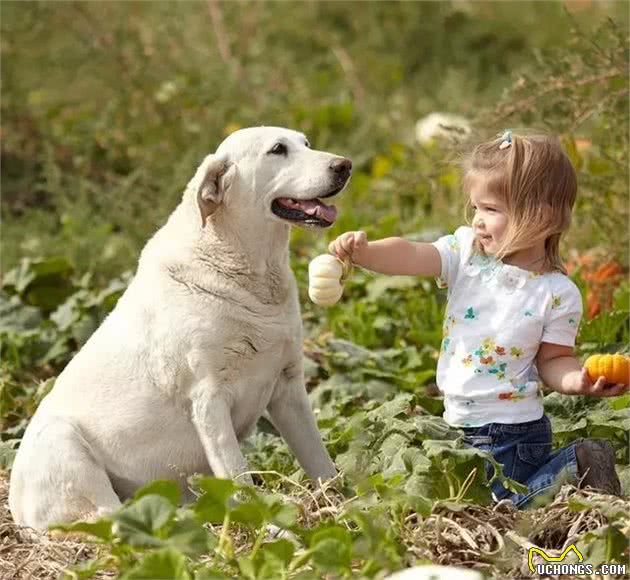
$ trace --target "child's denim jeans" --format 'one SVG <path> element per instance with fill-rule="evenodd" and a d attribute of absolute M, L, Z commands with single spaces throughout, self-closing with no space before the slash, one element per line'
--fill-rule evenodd
<path fill-rule="evenodd" d="M 523 508 L 536 496 L 555 494 L 563 482 L 575 482 L 577 478 L 577 464 L 575 442 L 565 447 L 552 451 L 552 432 L 549 419 L 544 414 L 541 419 L 523 423 L 512 424 L 490 423 L 481 427 L 463 428 L 466 443 L 483 450 L 490 452 L 499 463 L 503 464 L 504 475 L 528 486 L 528 492 L 524 494 L 516 494 L 504 488 L 498 480 L 493 483 L 491 489 L 496 500 L 509 499 L 519 508 Z M 486 473 L 489 480 L 494 471 L 490 463 L 486 461 Z"/>

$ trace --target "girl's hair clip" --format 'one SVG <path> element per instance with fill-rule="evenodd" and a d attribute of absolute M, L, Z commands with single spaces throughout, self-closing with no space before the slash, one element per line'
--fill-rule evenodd
<path fill-rule="evenodd" d="M 506 130 L 501 137 L 502 142 L 500 143 L 499 148 L 500 150 L 510 147 L 512 144 L 512 131 L 510 130 Z"/>

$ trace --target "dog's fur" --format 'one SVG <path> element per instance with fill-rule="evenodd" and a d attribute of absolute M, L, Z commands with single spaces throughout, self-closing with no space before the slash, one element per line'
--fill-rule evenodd
<path fill-rule="evenodd" d="M 42 401 L 25 433 L 12 469 L 9 502 L 16 523 L 42 529 L 53 523 L 94 518 L 115 510 L 142 485 L 159 478 L 176 479 L 186 493 L 188 476 L 196 472 L 232 478 L 248 470 L 239 445 L 265 410 L 311 478 L 330 478 L 337 472 L 320 438 L 303 381 L 301 317 L 295 280 L 289 266 L 288 244 L 291 221 L 272 212 L 272 200 L 283 197 L 309 200 L 338 193 L 348 181 L 351 163 L 347 159 L 311 149 L 302 133 L 279 128 L 259 127 L 236 131 L 219 146 L 216 153 L 207 156 L 186 188 L 180 205 L 143 249 L 135 277 L 111 313 L 59 376 L 50 394 Z"/>

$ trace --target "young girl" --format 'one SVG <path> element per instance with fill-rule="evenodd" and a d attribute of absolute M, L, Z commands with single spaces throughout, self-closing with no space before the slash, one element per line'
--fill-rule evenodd
<path fill-rule="evenodd" d="M 608 441 L 581 440 L 552 452 L 552 433 L 549 419 L 545 416 L 540 381 L 560 393 L 571 395 L 612 396 L 623 394 L 627 387 L 607 384 L 603 376 L 593 383 L 574 355 L 573 348 L 582 312 L 581 296 L 576 286 L 568 277 L 559 256 L 559 239 L 569 226 L 577 189 L 576 174 L 557 139 L 546 136 L 517 136 L 508 131 L 501 138 L 476 146 L 465 165 L 464 188 L 474 214 L 471 227 L 463 227 L 431 244 L 414 242 L 397 237 L 368 242 L 365 232 L 346 232 L 331 243 L 328 249 L 342 259 L 349 257 L 353 263 L 376 272 L 394 275 L 421 275 L 437 277 L 438 286 L 449 288 L 443 338 L 437 370 L 437 384 L 444 397 L 444 419 L 451 425 L 463 429 L 467 443 L 489 451 L 503 467 L 504 474 L 528 486 L 527 494 L 512 494 L 496 480 L 491 489 L 496 500 L 510 498 L 519 508 L 568 479 L 611 493 L 620 495 L 620 484 L 616 474 L 614 450 Z M 488 462 L 488 477 L 494 471 Z"/>

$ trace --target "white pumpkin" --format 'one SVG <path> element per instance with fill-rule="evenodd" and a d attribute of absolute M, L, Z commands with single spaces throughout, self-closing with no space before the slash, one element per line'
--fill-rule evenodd
<path fill-rule="evenodd" d="M 383 580 L 483 580 L 483 575 L 478 571 L 461 567 L 434 565 L 431 564 L 418 566 L 399 571 L 388 576 Z"/>
<path fill-rule="evenodd" d="M 341 297 L 343 292 L 342 277 L 345 278 L 349 272 L 349 267 L 336 257 L 329 254 L 324 254 L 318 256 L 311 261 L 309 265 L 309 288 L 308 292 L 311 300 L 318 305 L 327 306 L 335 304 Z"/>

